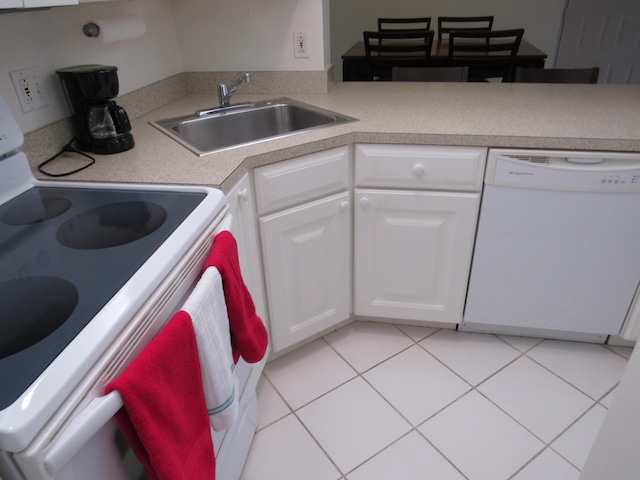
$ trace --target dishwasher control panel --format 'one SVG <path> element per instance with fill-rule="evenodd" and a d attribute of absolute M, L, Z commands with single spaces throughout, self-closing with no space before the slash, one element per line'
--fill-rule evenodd
<path fill-rule="evenodd" d="M 589 152 L 535 151 L 492 149 L 489 153 L 485 178 L 485 184 L 530 188 L 579 191 L 622 192 L 640 192 L 640 154 Z"/>

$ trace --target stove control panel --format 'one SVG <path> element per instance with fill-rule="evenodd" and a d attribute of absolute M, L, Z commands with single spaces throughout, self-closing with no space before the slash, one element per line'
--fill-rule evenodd
<path fill-rule="evenodd" d="M 23 145 L 24 139 L 22 132 L 11 112 L 3 97 L 0 94 L 0 159 L 4 158 L 9 153 L 19 149 Z"/>

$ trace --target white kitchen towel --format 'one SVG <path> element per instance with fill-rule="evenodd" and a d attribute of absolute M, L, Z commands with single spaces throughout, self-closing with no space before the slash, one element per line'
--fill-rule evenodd
<path fill-rule="evenodd" d="M 235 420 L 238 410 L 238 381 L 234 371 L 235 364 L 233 360 L 228 317 L 223 288 L 222 278 L 218 270 L 214 267 L 208 267 L 204 273 L 182 308 L 191 317 L 195 331 L 202 373 L 203 389 L 212 427 L 216 431 L 222 431 L 228 428 Z"/>

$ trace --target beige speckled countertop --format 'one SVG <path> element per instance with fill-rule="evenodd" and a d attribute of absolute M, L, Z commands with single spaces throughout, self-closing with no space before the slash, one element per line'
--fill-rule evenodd
<path fill-rule="evenodd" d="M 83 181 L 197 184 L 216 186 L 226 190 L 249 168 L 341 145 L 360 142 L 566 149 L 629 151 L 640 152 L 640 85 L 565 85 L 474 83 L 349 83 L 334 83 L 327 94 L 294 94 L 285 96 L 357 118 L 358 122 L 316 130 L 201 157 L 197 156 L 149 124 L 149 121 L 187 114 L 199 109 L 217 105 L 216 95 L 187 95 L 131 121 L 136 147 L 130 151 L 114 155 L 98 156 L 95 166 L 65 179 Z M 232 98 L 233 103 L 275 98 L 280 95 L 243 95 L 241 91 Z M 30 158 L 32 165 L 43 160 Z M 64 160 L 56 167 L 65 168 Z"/>

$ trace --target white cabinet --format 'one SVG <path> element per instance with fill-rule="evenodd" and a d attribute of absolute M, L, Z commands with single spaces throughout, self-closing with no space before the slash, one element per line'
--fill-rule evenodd
<path fill-rule="evenodd" d="M 117 1 L 123 1 L 121 0 L 0 0 L 0 9 L 16 9 L 44 8 L 60 6 L 79 5 L 77 4 Z"/>
<path fill-rule="evenodd" d="M 246 285 L 251 294 L 256 308 L 256 312 L 268 326 L 268 320 L 261 264 L 260 246 L 256 212 L 254 206 L 254 196 L 252 192 L 250 176 L 246 173 L 241 179 L 226 195 L 233 218 L 233 234 L 238 245 L 239 258 L 241 271 Z"/>
<path fill-rule="evenodd" d="M 255 177 L 258 210 L 261 216 L 259 222 L 271 331 L 272 349 L 276 352 L 316 335 L 349 318 L 351 314 L 351 240 L 352 212 L 349 189 L 350 184 L 349 147 L 342 147 L 255 169 Z"/>
<path fill-rule="evenodd" d="M 1 0 L 0 3 L 0 8 L 3 9 L 22 8 L 24 7 L 23 0 Z"/>
<path fill-rule="evenodd" d="M 2 0 L 0 3 L 0 9 L 27 8 L 43 8 L 57 6 L 61 6 L 76 5 L 79 3 L 78 0 Z"/>
<path fill-rule="evenodd" d="M 354 313 L 358 316 L 408 320 L 426 323 L 457 323 L 461 322 L 475 233 L 486 154 L 486 149 L 395 145 L 362 145 L 356 145 L 355 174 L 355 292 Z"/>
<path fill-rule="evenodd" d="M 24 8 L 31 8 L 48 7 L 57 6 L 76 5 L 79 3 L 78 0 L 24 0 Z"/>

